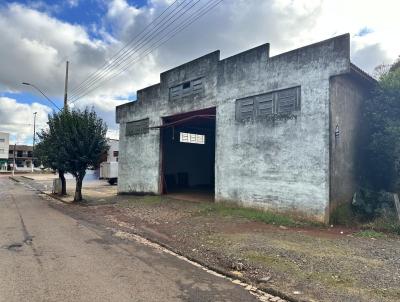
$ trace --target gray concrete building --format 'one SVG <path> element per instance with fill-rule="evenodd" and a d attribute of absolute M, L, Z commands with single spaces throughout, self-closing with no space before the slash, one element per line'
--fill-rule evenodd
<path fill-rule="evenodd" d="M 219 50 L 160 74 L 160 83 L 138 91 L 136 101 L 116 107 L 116 121 L 120 124 L 118 193 L 139 194 L 167 194 L 173 192 L 195 193 L 208 191 L 215 201 L 232 202 L 247 206 L 304 216 L 310 219 L 327 222 L 334 207 L 343 202 L 350 202 L 353 194 L 358 188 L 361 175 L 360 162 L 364 127 L 361 112 L 363 102 L 374 83 L 373 79 L 350 62 L 350 36 L 346 34 L 274 56 L 269 57 L 269 43 L 221 60 Z"/>

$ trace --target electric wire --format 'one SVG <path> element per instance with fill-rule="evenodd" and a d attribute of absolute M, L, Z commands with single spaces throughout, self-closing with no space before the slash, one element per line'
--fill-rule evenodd
<path fill-rule="evenodd" d="M 184 5 L 185 1 L 181 2 L 174 10 L 165 16 L 155 27 L 152 31 L 148 32 L 145 36 L 141 37 L 137 43 L 133 48 L 129 47 L 113 61 L 109 63 L 106 67 L 95 76 L 93 77 L 82 86 L 74 90 L 71 94 L 71 99 L 78 94 L 78 93 L 94 83 L 105 74 L 106 74 L 116 66 L 118 66 L 124 62 L 126 58 L 136 53 L 138 48 L 143 45 L 150 42 L 167 28 L 171 26 L 174 23 L 198 3 L 201 0 L 197 0 L 197 2 L 185 11 L 174 20 L 169 23 L 168 22 L 172 19 L 189 5 L 194 0 L 191 0 Z M 175 13 L 176 8 L 179 10 Z M 182 7 L 179 6 L 183 5 Z M 160 30 L 158 29 L 163 28 Z"/>
<path fill-rule="evenodd" d="M 168 6 L 165 10 L 150 23 L 141 31 L 135 36 L 126 44 L 118 51 L 116 53 L 103 63 L 103 65 L 101 66 L 87 77 L 80 83 L 71 90 L 71 93 L 75 91 L 96 74 L 102 69 L 106 66 L 112 63 L 112 60 L 117 60 L 122 52 L 122 54 L 124 54 L 129 45 L 136 41 L 136 39 L 158 20 L 161 16 L 163 16 L 165 12 L 169 10 L 179 0 L 175 0 L 172 4 Z M 182 3 L 187 0 L 182 0 L 184 1 L 180 3 Z"/>
<path fill-rule="evenodd" d="M 144 51 L 137 57 L 130 60 L 128 62 L 125 66 L 113 74 L 108 78 L 104 78 L 99 81 L 95 86 L 90 87 L 85 91 L 74 98 L 71 103 L 74 103 L 94 90 L 100 86 L 104 81 L 108 81 L 115 77 L 119 75 L 123 72 L 132 67 L 132 63 L 136 62 L 149 54 L 157 48 L 166 43 L 180 32 L 185 29 L 197 20 L 203 16 L 216 6 L 224 0 L 218 0 L 216 1 L 211 1 L 209 2 L 197 11 L 189 16 L 190 17 L 179 24 L 177 28 L 171 30 L 163 38 L 159 39 Z M 190 20 L 193 15 L 195 17 Z M 168 37 L 169 33 L 171 35 Z"/>

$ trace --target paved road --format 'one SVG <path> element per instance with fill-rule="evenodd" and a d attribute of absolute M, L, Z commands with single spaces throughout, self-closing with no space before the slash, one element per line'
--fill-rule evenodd
<path fill-rule="evenodd" d="M 42 199 L 34 190 L 30 190 L 22 184 L 13 182 L 6 177 L 0 175 L 0 301 L 119 301 L 256 301 L 256 299 L 240 286 L 236 285 L 225 279 L 213 275 L 178 258 L 137 242 L 124 241 L 113 236 L 105 229 L 76 220 L 51 207 L 51 202 Z"/>

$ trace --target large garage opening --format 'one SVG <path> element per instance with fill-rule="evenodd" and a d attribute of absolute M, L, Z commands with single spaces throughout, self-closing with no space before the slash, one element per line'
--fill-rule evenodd
<path fill-rule="evenodd" d="M 163 118 L 163 125 L 161 129 L 162 167 L 161 180 L 163 193 L 178 198 L 197 201 L 214 201 L 215 174 L 215 122 L 216 112 L 215 108 L 201 110 L 172 116 Z"/>

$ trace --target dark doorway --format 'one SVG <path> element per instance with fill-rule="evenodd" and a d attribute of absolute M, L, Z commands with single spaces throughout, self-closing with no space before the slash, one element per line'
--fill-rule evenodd
<path fill-rule="evenodd" d="M 165 194 L 180 194 L 187 197 L 184 199 L 197 199 L 193 196 L 199 196 L 198 200 L 214 198 L 215 177 L 215 120 L 216 112 L 215 108 L 211 108 L 163 118 L 163 125 L 161 129 L 162 157 L 162 171 L 161 175 L 162 191 Z"/>

